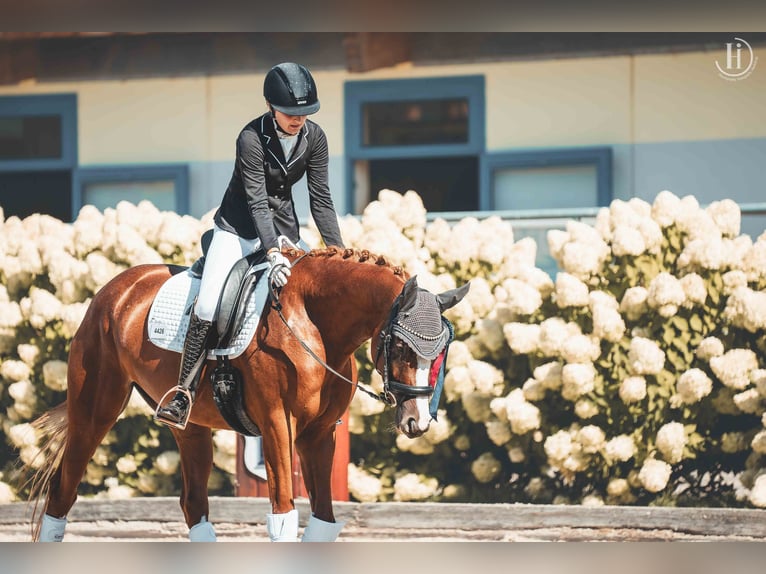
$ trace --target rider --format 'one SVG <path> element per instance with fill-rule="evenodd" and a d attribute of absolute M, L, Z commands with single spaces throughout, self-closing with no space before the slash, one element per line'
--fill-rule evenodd
<path fill-rule="evenodd" d="M 207 351 L 208 338 L 221 289 L 229 271 L 239 259 L 259 249 L 265 249 L 270 265 L 270 280 L 279 287 L 284 287 L 289 278 L 291 264 L 278 247 L 278 236 L 283 235 L 296 244 L 300 239 L 299 227 L 292 196 L 292 186 L 306 174 L 311 214 L 326 245 L 343 247 L 336 214 L 328 185 L 328 146 L 322 127 L 306 118 L 320 109 L 315 80 L 304 66 L 294 63 L 281 63 L 270 69 L 265 78 L 263 91 L 269 111 L 244 126 L 237 139 L 234 170 L 221 204 L 214 217 L 214 234 L 207 254 L 198 297 L 194 307 L 184 345 L 176 394 L 166 406 L 158 406 L 156 417 L 160 422 L 182 428 L 186 425 Z"/>

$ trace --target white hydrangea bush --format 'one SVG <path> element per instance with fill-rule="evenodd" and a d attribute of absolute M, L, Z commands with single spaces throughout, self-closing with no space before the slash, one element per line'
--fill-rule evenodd
<path fill-rule="evenodd" d="M 755 491 L 764 462 L 756 438 L 762 433 L 766 394 L 762 394 L 766 323 L 766 232 L 753 242 L 749 236 L 740 234 L 740 208 L 728 199 L 702 208 L 692 196 L 680 198 L 665 190 L 651 204 L 636 198 L 626 202 L 618 200 L 600 210 L 593 226 L 570 221 L 566 229 L 548 232 L 549 248 L 559 267 L 553 292 L 538 314 L 503 326 L 512 353 L 526 355 L 535 382 L 527 381 L 520 388 L 542 386 L 546 395 L 527 393 L 527 400 L 539 409 L 545 456 L 542 476 L 526 478 L 538 485 L 549 481 L 575 501 L 594 494 L 611 503 L 748 503 L 760 506 L 763 494 Z"/>
<path fill-rule="evenodd" d="M 202 232 L 210 226 L 210 214 L 200 219 L 160 211 L 149 202 L 143 201 L 136 206 L 126 202 L 101 212 L 92 206 L 84 206 L 73 223 L 65 223 L 46 215 L 35 214 L 22 219 L 0 215 L 0 435 L 5 446 L 0 452 L 0 500 L 7 501 L 25 498 L 16 458 L 36 469 L 48 462 L 40 451 L 42 437 L 36 435 L 29 423 L 40 414 L 65 399 L 67 372 L 66 362 L 69 344 L 95 292 L 122 270 L 141 263 L 169 263 L 189 265 L 199 256 L 199 240 Z M 177 448 L 169 432 L 152 421 L 152 413 L 135 391 L 115 428 L 106 436 L 86 470 L 81 493 L 111 498 L 178 494 L 181 485 Z M 210 479 L 211 492 L 221 494 L 232 493 L 233 487 L 231 442 L 216 441 L 216 465 Z"/>
<path fill-rule="evenodd" d="M 766 232 L 754 241 L 741 233 L 739 208 L 728 199 L 702 209 L 695 199 L 661 192 L 651 204 L 641 200 L 617 201 L 600 211 L 593 225 L 574 221 L 548 235 L 549 248 L 561 270 L 553 277 L 535 266 L 537 246 L 532 238 L 515 239 L 511 224 L 496 217 L 429 222 L 418 194 L 384 190 L 360 217 L 345 217 L 339 222 L 347 245 L 377 253 L 416 276 L 420 285 L 437 293 L 472 281 L 468 296 L 446 314 L 455 327 L 439 414 L 426 435 L 412 441 L 392 431 L 393 411 L 358 392 L 350 408 L 351 456 L 348 491 L 361 502 L 420 500 L 605 504 L 728 504 L 766 508 Z M 15 482 L 14 457 L 39 466 L 39 438 L 28 422 L 64 397 L 67 347 L 95 291 L 123 268 L 143 262 L 192 263 L 198 255 L 200 233 L 211 226 L 211 213 L 199 220 L 158 211 L 149 204 L 121 204 L 115 209 L 83 208 L 74 224 L 65 224 L 46 216 L 0 219 L 0 430 L 9 448 L 0 460 L 0 500 L 23 498 Z M 83 490 L 101 497 L 165 495 L 180 491 L 177 451 L 168 430 L 154 424 L 142 399 L 135 392 L 119 422 L 106 438 L 87 469 Z M 212 493 L 231 493 L 234 467 L 233 433 L 216 432 Z M 368 345 L 357 352 L 360 378 L 380 392 L 383 380 L 372 369 Z M 302 231 L 309 244 L 320 245 L 314 225 Z"/>
<path fill-rule="evenodd" d="M 472 281 L 467 299 L 447 314 L 455 325 L 457 337 L 450 350 L 442 407 L 450 430 L 446 438 L 440 412 L 439 429 L 411 442 L 389 433 L 391 413 L 358 394 L 351 409 L 352 457 L 359 472 L 372 473 L 380 482 L 377 500 L 395 500 L 394 475 L 416 474 L 421 482 L 438 479 L 435 500 L 563 502 L 622 504 L 733 504 L 766 506 L 766 459 L 766 360 L 766 232 L 754 242 L 740 231 L 740 211 L 735 203 L 726 199 L 703 209 L 693 197 L 680 198 L 662 191 L 651 204 L 643 200 L 617 201 L 600 211 L 593 225 L 574 221 L 548 235 L 549 248 L 561 270 L 552 278 L 535 266 L 536 244 L 530 239 L 515 241 L 511 225 L 498 219 L 426 222 L 425 212 L 414 195 L 383 191 L 361 219 L 345 219 L 342 232 L 357 248 L 372 244 L 431 289 L 440 290 Z M 358 354 L 362 372 L 378 391 L 381 383 L 371 370 L 368 352 Z M 406 216 L 406 228 L 396 222 Z M 363 483 L 370 475 L 357 475 Z"/>

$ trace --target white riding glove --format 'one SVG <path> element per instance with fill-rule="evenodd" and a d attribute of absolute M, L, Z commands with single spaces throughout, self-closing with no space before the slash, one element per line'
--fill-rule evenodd
<path fill-rule="evenodd" d="M 267 254 L 267 257 L 271 266 L 270 268 L 269 275 L 270 281 L 276 286 L 281 288 L 285 286 L 291 273 L 290 269 L 291 267 L 290 261 L 279 251 L 272 251 Z"/>

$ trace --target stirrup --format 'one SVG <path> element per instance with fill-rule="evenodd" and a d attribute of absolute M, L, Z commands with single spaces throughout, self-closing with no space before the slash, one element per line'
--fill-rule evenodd
<path fill-rule="evenodd" d="M 177 385 L 166 392 L 161 398 L 155 411 L 154 418 L 155 421 L 180 430 L 184 430 L 190 417 L 193 400 L 190 390 L 179 385 Z M 184 420 L 179 422 L 167 418 L 161 414 L 162 406 L 171 393 L 174 397 L 177 392 L 184 394 L 188 400 L 189 403 Z"/>

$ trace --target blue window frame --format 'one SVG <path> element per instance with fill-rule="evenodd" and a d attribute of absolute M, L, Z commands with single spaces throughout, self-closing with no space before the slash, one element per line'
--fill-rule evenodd
<path fill-rule="evenodd" d="M 73 176 L 78 162 L 77 139 L 77 98 L 75 94 L 48 94 L 44 95 L 0 96 L 0 201 L 6 216 L 13 215 L 24 217 L 33 213 L 45 213 L 66 221 L 71 220 L 72 210 Z"/>
<path fill-rule="evenodd" d="M 595 204 L 589 207 L 604 206 L 609 204 L 612 198 L 612 147 L 589 147 L 587 148 L 575 148 L 532 150 L 487 154 L 484 158 L 482 171 L 484 175 L 482 185 L 483 190 L 482 197 L 484 204 L 481 209 L 498 209 L 497 202 L 496 176 L 502 171 L 525 170 L 589 166 L 595 169 Z M 538 209 L 561 206 L 551 205 L 549 206 L 537 206 Z"/>
<path fill-rule="evenodd" d="M 89 167 L 82 167 L 77 170 L 73 196 L 73 213 L 77 213 L 87 199 L 88 187 L 91 186 L 112 184 L 123 185 L 137 184 L 140 189 L 140 184 L 162 183 L 172 187 L 172 205 L 159 205 L 161 209 L 173 210 L 180 214 L 189 214 L 189 170 L 187 164 L 164 164 L 162 165 L 124 165 Z M 131 197 L 130 192 L 119 196 L 119 199 L 135 203 L 147 197 L 141 196 Z"/>
<path fill-rule="evenodd" d="M 4 159 L 0 156 L 0 172 L 19 171 L 65 170 L 74 168 L 77 164 L 78 159 L 77 150 L 77 99 L 75 94 L 53 94 L 46 95 L 0 96 L 0 118 L 43 117 L 54 116 L 60 118 L 60 152 L 59 157 L 53 158 L 29 159 Z"/>
<path fill-rule="evenodd" d="M 480 196 L 481 171 L 479 167 L 485 144 L 485 78 L 478 76 L 465 76 L 361 81 L 348 81 L 344 87 L 345 109 L 345 139 L 346 159 L 345 190 L 347 210 L 351 212 L 360 211 L 365 205 L 359 205 L 355 183 L 355 173 L 357 162 L 371 162 L 389 160 L 396 162 L 421 159 L 431 161 L 442 158 L 452 158 L 468 163 L 475 162 L 477 175 L 475 185 Z M 450 101 L 458 100 L 467 102 L 467 131 L 464 140 L 451 143 L 438 143 L 399 145 L 365 145 L 365 132 L 364 111 L 366 105 L 384 103 L 431 101 L 435 100 Z"/>

